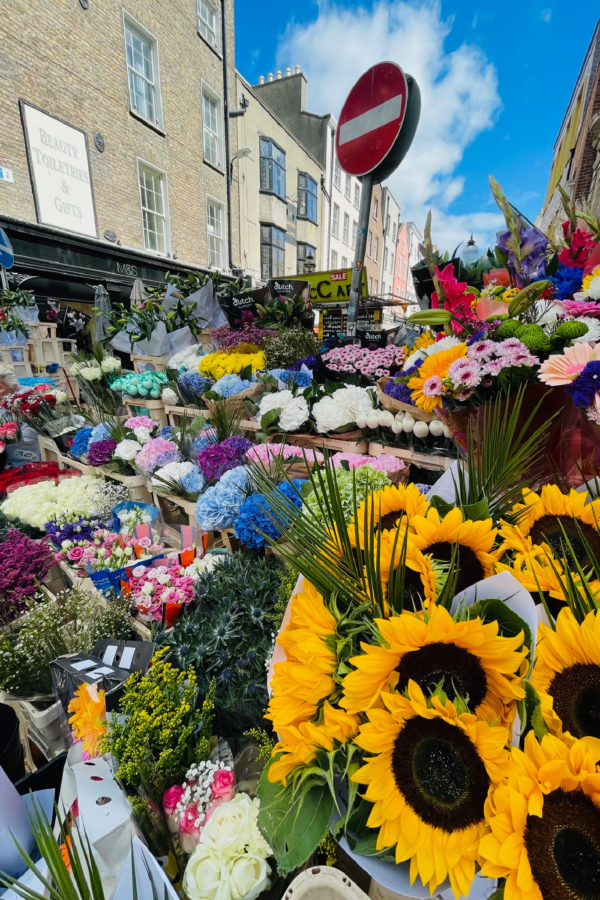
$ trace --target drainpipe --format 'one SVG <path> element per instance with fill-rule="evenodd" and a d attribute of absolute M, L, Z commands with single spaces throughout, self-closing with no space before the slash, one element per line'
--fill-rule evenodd
<path fill-rule="evenodd" d="M 223 61 L 224 120 L 225 165 L 226 183 L 227 229 L 228 261 L 229 269 L 234 269 L 232 254 L 232 225 L 231 192 L 232 179 L 230 153 L 230 135 L 229 114 L 230 108 L 229 97 L 228 52 L 226 22 L 226 8 L 228 0 L 224 0 L 221 4 L 221 26 Z"/>

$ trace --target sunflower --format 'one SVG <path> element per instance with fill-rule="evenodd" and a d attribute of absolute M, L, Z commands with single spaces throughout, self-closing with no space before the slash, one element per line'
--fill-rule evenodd
<path fill-rule="evenodd" d="M 105 690 L 98 690 L 97 685 L 84 683 L 76 689 L 73 697 L 69 703 L 68 710 L 71 715 L 69 720 L 75 739 L 82 741 L 83 752 L 93 758 L 100 755 L 102 741 L 107 732 L 105 694 Z"/>
<path fill-rule="evenodd" d="M 480 843 L 480 860 L 483 875 L 492 878 L 506 877 L 504 900 L 592 900 L 600 895 L 600 776 L 597 771 L 595 753 L 586 740 L 567 740 L 546 734 L 539 743 L 531 731 L 525 738 L 524 751 L 512 747 L 506 782 L 492 788 L 485 805 L 487 831 Z"/>
<path fill-rule="evenodd" d="M 420 367 L 417 374 L 409 379 L 408 386 L 412 392 L 415 405 L 420 409 L 431 412 L 437 407 L 442 407 L 442 394 L 431 396 L 424 392 L 425 383 L 432 378 L 439 378 L 442 382 L 447 375 L 450 365 L 457 360 L 465 357 L 468 349 L 466 343 L 461 342 L 447 349 L 428 355 Z"/>
<path fill-rule="evenodd" d="M 385 598 L 392 578 L 400 579 L 400 564 L 404 554 L 404 581 L 403 608 L 412 611 L 420 607 L 423 600 L 426 607 L 431 603 L 436 601 L 440 588 L 439 583 L 443 573 L 437 571 L 431 559 L 426 556 L 415 546 L 412 535 L 405 536 L 405 531 L 401 530 L 399 535 L 396 530 L 382 533 L 378 548 L 379 552 L 378 575 Z M 370 584 L 371 574 L 367 570 L 365 578 L 371 592 L 374 586 Z"/>
<path fill-rule="evenodd" d="M 292 597 L 290 622 L 277 638 L 277 643 L 285 652 L 286 660 L 275 664 L 271 686 L 273 692 L 266 717 L 272 720 L 275 732 L 280 733 L 282 729 L 314 718 L 320 702 L 334 691 L 333 675 L 337 666 L 337 655 L 331 647 L 336 631 L 336 621 L 324 604 L 322 597 L 310 583 L 305 580 L 302 591 Z"/>
<path fill-rule="evenodd" d="M 590 736 L 600 740 L 600 611 L 591 611 L 580 624 L 569 608 L 565 607 L 559 614 L 556 623 L 556 631 L 542 624 L 540 628 L 535 663 L 531 678 L 532 683 L 542 696 L 542 705 L 547 723 L 553 731 L 551 709 L 562 723 L 562 730 L 578 738 Z"/>
<path fill-rule="evenodd" d="M 516 520 L 515 524 L 501 523 L 499 535 L 503 542 L 500 548 L 501 555 L 509 551 L 516 554 L 516 558 L 530 554 L 537 548 L 542 548 L 554 560 L 565 559 L 563 530 L 570 542 L 578 562 L 584 566 L 591 561 L 581 541 L 581 534 L 585 538 L 595 559 L 600 559 L 600 500 L 588 501 L 588 493 L 571 490 L 565 495 L 557 485 L 544 485 L 539 494 L 527 489 L 523 491 L 523 503 L 514 504 L 512 513 Z"/>
<path fill-rule="evenodd" d="M 446 698 L 435 696 L 429 701 L 415 682 L 408 683 L 408 695 L 382 694 L 385 709 L 368 710 L 369 721 L 361 727 L 354 743 L 372 755 L 351 779 L 367 787 L 363 798 L 372 805 L 367 824 L 369 828 L 378 829 L 376 845 L 378 850 L 395 847 L 396 864 L 410 860 L 411 884 L 418 876 L 433 894 L 448 876 L 455 896 L 468 895 L 474 875 L 480 837 L 484 829 L 484 804 L 491 783 L 500 780 L 507 757 L 508 730 L 500 726 L 491 727 L 472 714 L 461 712 Z"/>
<path fill-rule="evenodd" d="M 459 695 L 479 717 L 491 724 L 498 721 L 508 726 L 514 717 L 516 701 L 525 696 L 520 675 L 527 653 L 523 646 L 523 635 L 504 637 L 498 634 L 498 625 L 496 621 L 485 624 L 478 618 L 457 622 L 444 607 L 432 606 L 425 617 L 411 612 L 375 621 L 381 638 L 378 645 L 361 644 L 362 654 L 349 658 L 355 669 L 344 678 L 341 705 L 352 714 L 380 705 L 382 692 L 405 691 L 410 680 L 416 682 L 425 693 L 431 693 L 441 682 L 444 693 L 453 701 Z"/>
<path fill-rule="evenodd" d="M 357 510 L 355 519 L 351 520 L 348 526 L 348 534 L 351 544 L 355 548 L 357 535 L 360 544 L 364 544 L 364 537 L 371 525 L 384 531 L 394 528 L 404 516 L 411 518 L 416 515 L 425 515 L 429 508 L 429 502 L 417 487 L 413 484 L 405 485 L 391 485 L 369 495 L 360 505 Z"/>
<path fill-rule="evenodd" d="M 319 748 L 331 751 L 336 741 L 342 744 L 357 733 L 359 722 L 358 717 L 335 707 L 326 700 L 322 709 L 320 722 L 305 721 L 293 726 L 281 728 L 280 739 L 272 751 L 273 760 L 268 771 L 268 780 L 273 783 L 280 782 L 286 785 L 289 774 L 297 768 L 306 766 L 313 760 Z"/>
<path fill-rule="evenodd" d="M 441 518 L 436 508 L 430 508 L 426 516 L 415 516 L 408 524 L 411 542 L 426 555 L 434 560 L 444 563 L 451 563 L 455 544 L 457 547 L 458 576 L 456 586 L 457 593 L 486 577 L 492 574 L 497 555 L 491 552 L 496 535 L 491 519 L 480 521 L 465 519 L 460 509 L 454 509 Z"/>

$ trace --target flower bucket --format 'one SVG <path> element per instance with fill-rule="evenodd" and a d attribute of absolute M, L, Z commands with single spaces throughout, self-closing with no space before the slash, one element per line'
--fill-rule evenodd
<path fill-rule="evenodd" d="M 164 606 L 164 627 L 169 628 L 175 625 L 179 618 L 184 604 L 180 602 L 167 601 Z"/>
<path fill-rule="evenodd" d="M 391 380 L 389 376 L 385 376 L 377 381 L 376 388 L 377 397 L 382 406 L 389 411 L 394 412 L 408 412 L 417 420 L 428 422 L 432 421 L 437 418 L 435 412 L 427 412 L 416 407 L 398 400 L 388 395 L 384 391 L 384 387 L 387 382 Z"/>
<path fill-rule="evenodd" d="M 149 524 L 152 528 L 156 520 L 160 510 L 155 506 L 141 502 L 131 501 L 123 501 L 115 506 L 112 511 L 113 515 L 113 528 L 115 532 L 120 533 L 121 525 L 119 513 L 137 508 L 141 508 L 151 516 L 151 520 Z"/>
<path fill-rule="evenodd" d="M 522 430 L 534 407 L 542 400 L 539 408 L 529 427 L 531 433 L 540 427 L 553 415 L 558 412 L 547 433 L 543 448 L 543 455 L 540 463 L 526 473 L 528 478 L 542 483 L 553 480 L 555 476 L 555 470 L 564 474 L 562 466 L 564 454 L 561 450 L 562 415 L 565 407 L 563 392 L 540 385 L 530 385 L 525 390 L 522 404 L 516 427 L 516 433 Z M 436 410 L 437 415 L 447 427 L 455 443 L 464 454 L 467 450 L 467 436 L 470 430 L 475 436 L 475 448 L 481 439 L 485 408 L 505 401 L 495 400 L 488 405 L 459 410 L 440 409 Z"/>
<path fill-rule="evenodd" d="M 126 582 L 132 569 L 140 565 L 145 566 L 152 565 L 153 561 L 164 558 L 162 553 L 142 560 L 132 560 L 131 564 L 125 567 L 115 570 L 111 570 L 107 569 L 93 572 L 88 569 L 88 575 L 92 582 L 95 588 L 101 592 L 106 593 L 113 591 L 119 595 L 121 592 L 121 582 Z"/>

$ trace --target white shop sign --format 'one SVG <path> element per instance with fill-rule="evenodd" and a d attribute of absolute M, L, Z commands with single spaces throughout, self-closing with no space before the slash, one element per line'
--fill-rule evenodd
<path fill-rule="evenodd" d="M 90 171 L 86 133 L 26 103 L 21 100 L 21 109 L 38 222 L 80 234 L 96 237 L 97 233 L 94 199 Z"/>

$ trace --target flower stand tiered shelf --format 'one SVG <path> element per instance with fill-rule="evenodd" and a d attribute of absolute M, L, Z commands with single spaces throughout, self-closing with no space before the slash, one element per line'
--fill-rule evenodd
<path fill-rule="evenodd" d="M 183 419 L 188 418 L 192 419 L 198 416 L 208 418 L 207 410 L 193 407 L 173 406 L 165 404 L 164 408 L 164 412 L 167 420 L 167 424 L 171 426 L 176 427 L 180 425 Z"/>
<path fill-rule="evenodd" d="M 40 454 L 40 458 L 42 462 L 55 462 L 62 463 L 65 461 L 61 451 L 58 447 L 55 441 L 51 438 L 40 435 L 38 435 L 38 442 Z"/>
<path fill-rule="evenodd" d="M 293 434 L 281 433 L 270 436 L 269 442 L 285 442 L 297 446 L 313 449 L 366 454 L 368 449 L 368 443 L 360 429 L 338 435 Z"/>
<path fill-rule="evenodd" d="M 134 370 L 139 373 L 143 373 L 147 371 L 165 371 L 167 367 L 168 356 L 156 356 L 136 354 L 131 353 L 131 359 L 132 365 Z"/>
<path fill-rule="evenodd" d="M 398 457 L 409 464 L 411 463 L 417 466 L 434 471 L 440 470 L 443 471 L 450 467 L 456 460 L 456 458 L 432 453 L 422 453 L 406 448 L 388 446 L 375 442 L 369 442 L 368 447 L 368 455 L 375 457 L 379 457 L 383 454 L 387 454 Z"/>
<path fill-rule="evenodd" d="M 140 415 L 147 415 L 159 424 L 161 428 L 168 424 L 164 403 L 161 399 L 136 398 L 124 396 L 123 400 L 128 416 L 133 417 Z"/>
<path fill-rule="evenodd" d="M 0 345 L 0 365 L 6 366 L 13 369 L 16 378 L 25 377 L 31 377 L 32 373 L 27 344 L 13 344 L 9 345 Z"/>
<path fill-rule="evenodd" d="M 139 474 L 131 475 L 123 475 L 117 472 L 112 471 L 104 467 L 98 467 L 94 470 L 105 479 L 115 481 L 123 485 L 128 488 L 129 494 L 128 499 L 135 500 L 152 505 L 151 493 L 148 489 L 145 477 Z"/>

